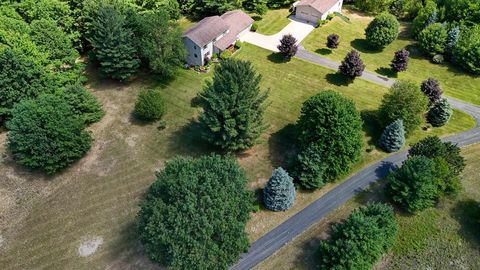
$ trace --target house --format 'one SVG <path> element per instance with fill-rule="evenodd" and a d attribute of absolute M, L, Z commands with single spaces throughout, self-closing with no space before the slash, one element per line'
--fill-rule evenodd
<path fill-rule="evenodd" d="M 325 20 L 329 14 L 337 12 L 341 13 L 343 2 L 343 0 L 304 0 L 296 2 L 293 4 L 295 16 L 298 19 L 306 21 L 312 23 L 316 23 L 320 20 Z"/>
<path fill-rule="evenodd" d="M 187 57 L 186 61 L 189 65 L 202 66 L 205 64 L 205 60 L 211 58 L 214 53 L 219 53 L 232 46 L 245 33 L 249 31 L 254 21 L 253 19 L 241 10 L 233 10 L 235 11 L 230 11 L 220 16 L 212 16 L 204 18 L 195 25 L 183 33 L 182 39 L 187 51 Z"/>

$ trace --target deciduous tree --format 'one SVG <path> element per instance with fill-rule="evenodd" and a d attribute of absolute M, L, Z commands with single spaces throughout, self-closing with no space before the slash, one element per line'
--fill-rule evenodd
<path fill-rule="evenodd" d="M 356 50 L 352 50 L 352 51 L 348 53 L 344 59 L 339 67 L 339 72 L 351 79 L 353 79 L 362 75 L 365 68 L 365 66 L 360 58 L 360 54 Z"/>
<path fill-rule="evenodd" d="M 394 16 L 388 13 L 383 13 L 377 16 L 373 19 L 368 26 L 365 31 L 365 35 L 368 42 L 374 47 L 378 48 L 382 48 L 390 44 L 398 37 L 400 24 Z"/>
<path fill-rule="evenodd" d="M 428 98 L 430 102 L 430 104 L 433 104 L 437 102 L 441 99 L 442 93 L 441 86 L 440 88 L 440 84 L 437 79 L 432 78 L 428 78 L 428 79 L 422 82 L 421 85 L 421 90 Z"/>
<path fill-rule="evenodd" d="M 327 37 L 327 41 L 326 46 L 331 49 L 333 49 L 337 48 L 340 42 L 339 40 L 339 36 L 336 34 L 331 34 Z"/>
<path fill-rule="evenodd" d="M 395 72 L 399 72 L 406 71 L 408 66 L 409 56 L 410 55 L 409 51 L 404 48 L 401 49 L 395 52 L 394 57 L 391 63 L 391 67 Z"/>
<path fill-rule="evenodd" d="M 297 39 L 290 34 L 286 34 L 288 35 L 285 35 L 281 38 L 280 43 L 277 48 L 284 57 L 288 60 L 292 58 L 297 53 L 298 47 L 297 43 Z"/>

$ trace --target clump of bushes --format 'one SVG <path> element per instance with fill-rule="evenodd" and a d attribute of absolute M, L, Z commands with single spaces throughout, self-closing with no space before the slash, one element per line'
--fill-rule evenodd
<path fill-rule="evenodd" d="M 408 66 L 409 56 L 410 55 L 409 51 L 404 48 L 395 52 L 394 57 L 390 65 L 393 71 L 394 70 L 396 72 L 406 71 Z"/>
<path fill-rule="evenodd" d="M 351 79 L 353 79 L 362 75 L 365 68 L 365 66 L 363 62 L 360 58 L 360 54 L 356 50 L 352 50 L 352 51 L 348 53 L 344 59 L 339 67 L 339 72 L 343 74 L 345 76 Z"/>
<path fill-rule="evenodd" d="M 406 136 L 412 133 L 415 129 L 419 127 L 423 120 L 423 116 L 428 107 L 428 99 L 420 90 L 416 84 L 408 81 L 397 81 L 391 88 L 389 92 L 384 95 L 378 114 L 380 122 L 384 127 L 399 119 L 403 120 Z"/>
<path fill-rule="evenodd" d="M 339 39 L 341 38 L 336 34 L 331 34 L 327 37 L 327 41 L 326 45 L 328 48 L 333 49 L 337 48 L 340 42 Z"/>
<path fill-rule="evenodd" d="M 298 50 L 297 39 L 290 34 L 286 34 L 288 35 L 285 35 L 281 38 L 280 43 L 277 48 L 278 48 L 279 52 L 283 55 L 285 59 L 290 60 L 296 54 Z"/>
<path fill-rule="evenodd" d="M 320 269 L 371 269 L 376 262 L 380 259 L 383 254 L 388 252 L 392 247 L 395 241 L 398 229 L 393 208 L 387 204 L 373 203 L 355 210 L 343 223 L 338 223 L 332 226 L 332 231 L 330 239 L 320 243 L 319 252 L 319 263 Z"/>
<path fill-rule="evenodd" d="M 405 132 L 403 124 L 403 120 L 398 119 L 386 127 L 381 136 L 379 142 L 379 146 L 384 150 L 388 152 L 395 152 L 401 149 L 405 143 Z"/>
<path fill-rule="evenodd" d="M 373 47 L 378 48 L 382 48 L 390 44 L 398 37 L 400 24 L 394 16 L 388 13 L 383 13 L 375 17 L 375 18 L 368 26 L 365 31 L 366 39 Z"/>
<path fill-rule="evenodd" d="M 326 183 L 330 181 L 334 181 L 337 177 L 348 172 L 351 164 L 359 158 L 363 144 L 361 132 L 363 124 L 362 120 L 352 101 L 333 91 L 324 91 L 310 98 L 303 104 L 300 117 L 297 124 L 299 132 L 298 136 L 300 149 L 295 170 L 295 175 L 302 186 L 308 189 L 313 189 L 321 187 Z"/>
<path fill-rule="evenodd" d="M 165 112 L 165 105 L 164 101 L 160 92 L 156 90 L 142 90 L 139 94 L 135 105 L 134 112 L 135 116 L 142 120 L 148 121 L 152 121 L 161 119 Z"/>
<path fill-rule="evenodd" d="M 280 167 L 274 170 L 271 177 L 269 179 L 266 186 L 263 191 L 263 200 L 265 205 L 267 209 L 274 211 L 283 211 L 287 210 L 292 207 L 295 199 L 296 193 L 292 178 L 288 174 L 284 169 Z"/>
<path fill-rule="evenodd" d="M 144 245 L 146 253 L 151 260 L 173 269 L 225 269 L 238 260 L 240 253 L 245 252 L 249 245 L 245 229 L 252 207 L 252 195 L 246 188 L 247 180 L 245 173 L 233 157 L 223 158 L 217 155 L 211 155 L 195 159 L 189 158 L 176 158 L 167 162 L 165 168 L 156 174 L 156 180 L 150 187 L 145 198 L 140 204 L 140 210 L 137 217 L 138 231 L 140 242 Z"/>

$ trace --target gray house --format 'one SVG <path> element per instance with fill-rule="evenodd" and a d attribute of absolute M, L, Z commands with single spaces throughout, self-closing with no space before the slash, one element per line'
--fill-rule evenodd
<path fill-rule="evenodd" d="M 184 32 L 182 38 L 187 51 L 187 57 L 186 61 L 189 65 L 202 66 L 204 65 L 206 59 L 211 58 L 214 53 L 219 53 L 233 45 L 243 34 L 249 31 L 253 23 L 253 19 L 241 10 L 233 10 L 235 11 L 230 11 L 220 16 L 213 16 L 204 18 L 191 28 Z"/>
<path fill-rule="evenodd" d="M 320 20 L 325 20 L 329 14 L 336 12 L 341 13 L 343 2 L 343 0 L 304 0 L 293 3 L 293 5 L 296 18 L 312 23 L 316 23 Z"/>

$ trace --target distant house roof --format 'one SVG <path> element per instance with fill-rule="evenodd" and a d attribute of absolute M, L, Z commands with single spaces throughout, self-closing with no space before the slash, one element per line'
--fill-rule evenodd
<path fill-rule="evenodd" d="M 229 27 L 229 32 L 223 37 L 214 43 L 215 46 L 221 50 L 225 49 L 236 41 L 239 34 L 253 24 L 254 20 L 244 12 L 240 10 L 230 11 L 225 13 L 221 17 Z"/>
<path fill-rule="evenodd" d="M 206 17 L 185 32 L 184 31 L 183 37 L 187 37 L 193 41 L 196 44 L 201 47 L 205 46 L 212 41 L 212 40 L 228 30 L 229 26 L 223 19 L 218 16 L 213 16 L 209 17 Z"/>
<path fill-rule="evenodd" d="M 341 0 L 303 0 L 301 1 L 295 5 L 296 7 L 303 6 L 310 6 L 316 10 L 323 14 L 324 13 L 326 12 L 337 3 Z"/>

